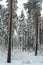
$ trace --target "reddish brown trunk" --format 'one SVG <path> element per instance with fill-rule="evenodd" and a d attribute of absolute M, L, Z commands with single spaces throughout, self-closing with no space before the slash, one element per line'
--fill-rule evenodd
<path fill-rule="evenodd" d="M 11 63 L 11 36 L 12 24 L 12 0 L 10 0 L 10 17 L 9 28 L 9 35 L 8 46 L 8 53 L 7 62 L 10 63 Z"/>

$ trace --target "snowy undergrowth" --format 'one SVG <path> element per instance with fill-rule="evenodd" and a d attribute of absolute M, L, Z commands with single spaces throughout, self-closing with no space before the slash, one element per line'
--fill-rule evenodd
<path fill-rule="evenodd" d="M 0 65 L 4 65 L 2 64 L 6 65 L 4 64 L 8 65 L 12 65 L 12 64 L 15 65 L 43 65 L 43 56 L 39 55 L 42 53 L 38 54 L 38 56 L 36 56 L 35 57 L 34 52 L 27 51 L 23 51 L 19 49 L 13 48 L 11 55 L 11 64 L 10 64 L 7 63 L 7 51 L 4 47 L 4 49 L 1 49 L 0 52 Z"/>

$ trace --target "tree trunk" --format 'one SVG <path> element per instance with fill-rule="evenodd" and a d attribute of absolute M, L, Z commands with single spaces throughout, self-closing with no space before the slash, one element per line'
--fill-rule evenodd
<path fill-rule="evenodd" d="M 23 30 L 23 51 L 24 49 L 24 28 Z"/>
<path fill-rule="evenodd" d="M 35 52 L 35 56 L 37 56 L 38 44 L 38 18 L 36 18 L 36 47 Z"/>
<path fill-rule="evenodd" d="M 41 46 L 41 22 L 40 24 L 40 48 Z"/>
<path fill-rule="evenodd" d="M 35 52 L 35 56 L 37 56 L 38 44 L 38 29 L 39 17 L 41 14 L 40 13 L 38 14 L 36 13 L 35 19 L 36 19 L 35 23 L 36 21 L 36 47 Z"/>
<path fill-rule="evenodd" d="M 29 40 L 29 26 L 28 29 L 28 50 L 29 48 L 29 43 L 30 45 Z"/>
<path fill-rule="evenodd" d="M 26 49 L 26 30 L 25 32 L 25 51 Z"/>
<path fill-rule="evenodd" d="M 10 63 L 11 63 L 11 36 L 12 24 L 12 0 L 10 0 L 10 17 L 9 28 L 9 35 L 8 46 L 8 53 L 7 62 Z"/>

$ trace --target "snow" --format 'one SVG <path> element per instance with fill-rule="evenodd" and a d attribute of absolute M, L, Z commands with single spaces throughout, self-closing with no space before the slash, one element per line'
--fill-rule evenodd
<path fill-rule="evenodd" d="M 38 56 L 35 56 L 33 51 L 23 51 L 20 49 L 13 48 L 11 55 L 11 63 L 7 63 L 7 51 L 4 47 L 2 50 L 0 46 L 1 51 L 0 49 L 0 65 L 6 65 L 4 64 L 9 65 L 43 65 L 43 55 L 42 57 L 39 53 Z"/>

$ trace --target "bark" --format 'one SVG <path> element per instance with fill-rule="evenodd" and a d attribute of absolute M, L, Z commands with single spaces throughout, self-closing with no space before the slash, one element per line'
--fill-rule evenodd
<path fill-rule="evenodd" d="M 24 28 L 23 30 L 23 49 L 24 47 Z"/>
<path fill-rule="evenodd" d="M 11 63 L 11 36 L 12 24 L 12 0 L 10 0 L 10 17 L 9 28 L 9 35 L 8 46 L 8 53 L 7 62 L 10 63 Z"/>
<path fill-rule="evenodd" d="M 38 44 L 38 28 L 39 18 L 41 14 L 40 13 L 38 14 L 36 13 L 35 19 L 36 19 L 35 23 L 36 21 L 36 47 L 35 52 L 35 56 L 37 56 Z"/>
<path fill-rule="evenodd" d="M 36 47 L 35 52 L 35 56 L 37 56 L 38 44 L 38 18 L 36 18 Z"/>
<path fill-rule="evenodd" d="M 28 28 L 28 50 L 29 48 L 29 26 Z"/>
<path fill-rule="evenodd" d="M 40 24 L 40 48 L 41 46 L 41 22 Z"/>

